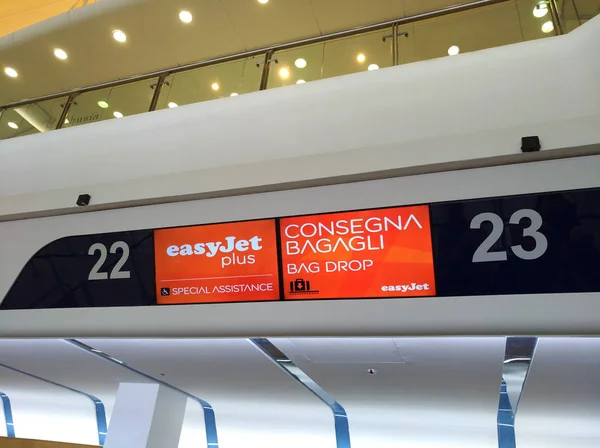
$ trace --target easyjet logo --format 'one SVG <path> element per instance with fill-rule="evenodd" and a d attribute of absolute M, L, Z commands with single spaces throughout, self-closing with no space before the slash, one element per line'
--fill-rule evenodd
<path fill-rule="evenodd" d="M 249 250 L 258 251 L 262 249 L 262 238 L 255 236 L 249 239 L 239 239 L 235 236 L 224 237 L 224 241 L 188 243 L 179 245 L 172 245 L 166 248 L 167 255 L 171 257 L 199 255 L 204 255 L 211 258 L 215 256 L 219 253 L 230 253 L 234 251 L 241 252 L 245 252 Z"/>

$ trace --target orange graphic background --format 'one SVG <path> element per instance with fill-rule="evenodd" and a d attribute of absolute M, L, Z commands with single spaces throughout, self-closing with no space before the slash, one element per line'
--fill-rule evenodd
<path fill-rule="evenodd" d="M 285 299 L 301 299 L 393 297 L 424 296 L 435 296 L 435 284 L 429 214 L 428 206 L 397 207 L 395 208 L 289 218 L 281 219 L 282 256 Z M 332 236 L 327 233 L 308 238 L 302 237 L 291 239 L 286 236 L 285 230 L 290 224 L 321 223 L 328 225 L 331 221 L 361 219 L 366 220 L 373 217 L 387 217 L 396 223 L 398 215 L 402 216 L 403 228 L 412 213 L 421 225 L 422 230 L 412 221 L 406 230 L 400 231 L 391 225 L 387 232 L 354 234 Z M 383 235 L 384 250 L 365 250 L 357 252 L 346 251 L 344 247 L 338 247 L 337 252 L 323 253 L 315 253 L 311 250 L 299 255 L 287 255 L 286 242 L 296 240 L 302 246 L 307 239 L 314 243 L 321 238 L 330 238 L 333 242 L 342 237 L 346 243 L 351 237 L 370 235 L 374 243 L 379 244 L 379 235 Z M 325 272 L 325 261 L 333 261 L 368 260 L 373 260 L 373 266 L 364 271 L 352 272 Z M 288 274 L 288 263 L 306 264 L 320 261 L 321 273 L 307 273 L 305 270 L 297 274 Z M 289 294 L 290 282 L 300 278 L 310 282 L 310 290 L 318 290 L 319 294 Z M 381 286 L 410 284 L 414 282 L 418 284 L 429 284 L 429 290 L 399 291 L 382 291 Z M 299 229 L 293 228 L 293 235 L 297 234 Z"/>
<path fill-rule="evenodd" d="M 279 290 L 275 220 L 252 221 L 156 230 L 154 234 L 157 302 L 161 304 L 232 302 L 237 301 L 266 301 L 279 299 Z M 253 251 L 250 246 L 245 252 L 218 253 L 212 258 L 205 255 L 171 256 L 167 255 L 167 247 L 174 245 L 179 245 L 212 242 L 221 242 L 226 245 L 225 237 L 236 236 L 236 241 L 241 239 L 248 240 L 255 236 L 261 237 L 262 250 Z M 161 288 L 192 287 L 206 287 L 211 290 L 216 286 L 227 285 L 254 284 L 258 283 L 273 283 L 273 291 L 228 292 L 216 294 L 178 295 L 161 296 Z M 235 255 L 240 257 L 254 255 L 256 263 L 232 265 L 221 268 L 222 257 Z"/>

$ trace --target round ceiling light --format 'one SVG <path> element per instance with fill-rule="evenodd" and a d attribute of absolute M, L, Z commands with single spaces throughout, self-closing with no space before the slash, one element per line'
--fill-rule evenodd
<path fill-rule="evenodd" d="M 302 79 L 298 79 L 300 80 L 297 80 L 296 84 L 302 84 L 306 83 L 306 81 Z"/>
<path fill-rule="evenodd" d="M 356 58 L 357 62 L 362 63 L 364 63 L 366 59 L 366 57 L 363 53 L 359 53 Z"/>
<path fill-rule="evenodd" d="M 290 74 L 290 72 L 288 68 L 286 67 L 284 67 L 279 70 L 279 74 L 281 78 L 285 79 L 289 78 Z"/>
<path fill-rule="evenodd" d="M 10 128 L 14 129 L 18 129 L 18 125 L 16 123 L 12 122 L 8 122 L 7 124 Z"/>
<path fill-rule="evenodd" d="M 117 111 L 116 110 L 113 114 L 114 117 L 117 118 L 122 118 L 123 116 L 123 114 L 121 112 Z"/>
<path fill-rule="evenodd" d="M 304 68 L 307 66 L 307 62 L 306 60 L 302 58 L 299 58 L 295 60 L 295 66 L 298 68 Z"/>
<path fill-rule="evenodd" d="M 10 77 L 15 78 L 18 76 L 18 72 L 14 69 L 10 67 L 6 67 L 4 70 L 5 74 Z"/>
<path fill-rule="evenodd" d="M 59 48 L 55 48 L 53 52 L 56 58 L 63 60 L 67 59 L 68 57 L 67 53 L 63 50 Z"/>
<path fill-rule="evenodd" d="M 174 102 L 169 102 L 168 105 L 169 108 L 174 108 L 178 107 L 178 104 Z"/>
<path fill-rule="evenodd" d="M 541 1 L 543 2 L 540 2 L 534 7 L 533 12 L 534 17 L 539 18 L 541 18 L 547 15 L 548 11 L 548 5 L 545 1 Z"/>
<path fill-rule="evenodd" d="M 229 95 L 232 97 L 238 96 L 238 93 L 234 92 Z"/>
<path fill-rule="evenodd" d="M 378 68 L 380 67 L 376 64 L 370 64 L 368 67 L 368 71 L 372 71 L 380 69 Z"/>
<path fill-rule="evenodd" d="M 220 88 L 219 84 L 216 82 L 214 82 L 213 84 L 212 82 L 211 89 L 214 91 L 218 91 Z"/>
<path fill-rule="evenodd" d="M 258 3 L 262 4 L 266 4 L 270 1 L 268 0 L 257 0 L 258 2 Z"/>
<path fill-rule="evenodd" d="M 112 32 L 113 38 L 117 41 L 121 43 L 125 42 L 127 39 L 127 38 L 126 34 L 122 31 L 117 29 Z"/>
<path fill-rule="evenodd" d="M 541 30 L 545 33 L 549 33 L 553 31 L 554 30 L 554 26 L 552 21 L 546 21 L 542 26 Z"/>
<path fill-rule="evenodd" d="M 193 18 L 192 14 L 188 11 L 184 10 L 179 13 L 179 19 L 184 23 L 188 23 L 192 22 Z"/>
<path fill-rule="evenodd" d="M 453 56 L 457 55 L 460 53 L 460 49 L 458 46 L 454 45 L 448 48 L 448 55 Z"/>
<path fill-rule="evenodd" d="M 97 103 L 99 107 L 105 109 L 109 107 L 109 104 L 105 101 L 98 101 L 98 103 Z"/>

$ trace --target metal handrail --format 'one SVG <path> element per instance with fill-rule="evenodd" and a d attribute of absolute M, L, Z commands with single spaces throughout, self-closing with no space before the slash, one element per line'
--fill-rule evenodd
<path fill-rule="evenodd" d="M 512 0 L 477 0 L 473 2 L 461 5 L 457 5 L 435 11 L 418 14 L 408 17 L 395 19 L 323 35 L 316 36 L 295 41 L 289 43 L 270 46 L 235 54 L 210 59 L 202 61 L 131 77 L 120 80 L 97 84 L 90 86 L 24 100 L 7 104 L 0 106 L 0 112 L 5 110 L 28 105 L 39 102 L 74 96 L 89 92 L 128 84 L 159 77 L 164 77 L 177 73 L 195 69 L 248 58 L 275 52 L 357 35 L 372 31 L 377 31 L 392 26 L 396 27 L 401 25 L 448 15 L 486 6 L 507 2 Z M 268 70 L 267 63 L 262 70 Z"/>

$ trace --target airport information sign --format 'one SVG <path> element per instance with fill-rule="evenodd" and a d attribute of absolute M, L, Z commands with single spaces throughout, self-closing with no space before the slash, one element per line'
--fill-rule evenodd
<path fill-rule="evenodd" d="M 459 201 L 225 223 L 66 237 L 50 243 L 38 251 L 24 267 L 1 304 L 2 309 L 139 306 L 235 302 L 438 297 L 520 294 L 600 292 L 600 188 Z"/>

